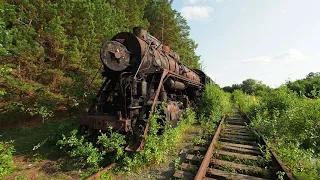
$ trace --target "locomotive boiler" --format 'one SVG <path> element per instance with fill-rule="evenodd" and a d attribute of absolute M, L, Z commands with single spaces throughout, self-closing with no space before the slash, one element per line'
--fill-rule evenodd
<path fill-rule="evenodd" d="M 146 29 L 139 27 L 135 27 L 132 32 L 122 32 L 117 34 L 109 41 L 102 46 L 100 55 L 104 70 L 102 74 L 105 80 L 97 95 L 96 100 L 89 109 L 87 115 L 80 120 L 80 125 L 92 131 L 107 131 L 110 125 L 114 130 L 126 133 L 131 137 L 131 142 L 126 149 L 133 151 L 138 151 L 142 149 L 144 144 L 144 138 L 140 139 L 134 138 L 142 135 L 146 137 L 150 125 L 145 121 L 154 110 L 156 105 L 161 104 L 165 104 L 164 111 L 165 117 L 174 127 L 177 123 L 183 110 L 199 99 L 206 83 L 212 80 L 201 71 L 189 68 L 181 63 L 179 55 L 167 46 L 163 45 L 159 40 L 147 33 Z"/>

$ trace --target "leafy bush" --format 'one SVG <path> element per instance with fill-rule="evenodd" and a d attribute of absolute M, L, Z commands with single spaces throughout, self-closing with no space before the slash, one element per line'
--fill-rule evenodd
<path fill-rule="evenodd" d="M 102 133 L 101 136 L 98 137 L 98 139 L 97 143 L 102 145 L 106 150 L 115 150 L 116 152 L 115 160 L 116 158 L 116 160 L 120 158 L 123 154 L 124 156 L 124 145 L 126 145 L 126 143 L 125 136 L 116 132 L 112 132 L 112 128 L 111 127 L 109 128 L 110 132 L 110 136 L 109 138 L 106 134 Z"/>
<path fill-rule="evenodd" d="M 182 133 L 190 128 L 192 124 L 196 122 L 195 113 L 191 109 L 187 109 L 183 114 L 183 118 L 178 122 L 178 126 L 174 128 L 171 125 L 170 121 L 165 121 L 164 125 L 157 120 L 165 118 L 160 114 L 160 110 L 156 110 L 154 114 L 149 118 L 150 126 L 149 132 L 147 137 L 146 137 L 144 149 L 138 153 L 132 154 L 134 155 L 129 155 L 124 157 L 119 168 L 126 171 L 131 171 L 138 168 L 144 167 L 151 164 L 159 164 L 165 161 L 168 154 L 174 152 L 177 146 L 182 138 Z M 162 129 L 162 134 L 158 134 L 160 129 Z"/>
<path fill-rule="evenodd" d="M 4 175 L 5 175 L 11 172 L 14 168 L 14 166 L 12 156 L 13 152 L 15 151 L 13 146 L 12 143 L 14 142 L 6 142 L 0 141 L 0 178 Z"/>
<path fill-rule="evenodd" d="M 301 148 L 299 144 L 296 144 L 279 139 L 273 141 L 271 145 L 275 148 L 276 148 L 277 153 L 282 161 L 284 161 L 287 167 L 292 170 L 294 175 L 298 178 L 296 179 L 307 180 L 316 179 L 320 177 L 320 162 L 319 155 L 315 155 L 313 150 L 309 149 L 306 150 Z"/>
<path fill-rule="evenodd" d="M 240 90 L 235 90 L 232 94 L 232 96 L 233 104 L 235 108 L 239 108 L 241 112 L 249 113 L 251 109 L 255 105 L 258 103 L 255 97 L 254 96 L 250 96 L 244 93 Z"/>
<path fill-rule="evenodd" d="M 305 77 L 307 78 L 297 80 L 293 82 L 287 82 L 286 85 L 289 89 L 295 92 L 300 96 L 302 97 L 315 98 L 320 95 L 319 93 L 320 91 L 320 72 L 315 72 L 317 73 L 311 72 Z"/>
<path fill-rule="evenodd" d="M 252 124 L 252 126 L 265 136 L 269 138 L 282 138 L 286 139 L 286 141 L 300 144 L 302 148 L 307 149 L 312 148 L 316 153 L 320 152 L 320 141 L 318 137 L 320 137 L 320 126 L 319 122 L 320 116 L 319 112 L 320 110 L 320 100 L 316 99 L 312 100 L 305 98 L 300 98 L 294 93 L 285 87 L 281 87 L 281 88 L 274 90 L 267 94 L 261 97 L 260 105 L 253 110 L 255 115 L 254 121 Z"/>
<path fill-rule="evenodd" d="M 320 168 L 319 164 L 320 160 L 319 156 L 320 148 L 320 126 L 319 122 L 320 116 L 320 99 L 314 99 L 312 100 L 304 97 L 300 97 L 283 85 L 282 87 L 272 90 L 268 93 L 264 93 L 262 96 L 257 98 L 259 102 L 252 101 L 252 97 L 247 96 L 240 92 L 234 92 L 233 97 L 234 101 L 240 108 L 243 112 L 249 112 L 251 119 L 253 119 L 251 126 L 267 139 L 283 161 L 291 168 L 295 176 L 299 179 L 314 179 L 320 175 Z"/>
<path fill-rule="evenodd" d="M 207 84 L 209 85 L 206 85 L 205 89 L 198 112 L 200 121 L 206 121 L 215 122 L 219 120 L 223 114 L 227 114 L 227 113 L 231 112 L 230 94 L 226 93 L 217 86 L 212 84 Z"/>
<path fill-rule="evenodd" d="M 74 130 L 70 132 L 70 136 L 68 136 L 62 135 L 62 139 L 57 142 L 57 145 L 60 146 L 60 149 L 63 149 L 70 158 L 76 160 L 74 166 L 84 168 L 88 168 L 93 170 L 97 170 L 100 166 L 101 161 L 103 160 L 103 156 L 106 152 L 100 152 L 98 148 L 94 146 L 91 142 L 86 141 L 85 137 L 84 136 L 78 137 L 77 134 L 77 130 Z"/>

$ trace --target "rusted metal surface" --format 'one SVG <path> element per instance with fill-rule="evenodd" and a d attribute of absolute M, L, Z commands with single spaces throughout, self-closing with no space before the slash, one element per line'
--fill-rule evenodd
<path fill-rule="evenodd" d="M 122 43 L 115 41 L 108 41 L 103 47 L 101 51 L 101 57 L 102 61 L 106 66 L 108 68 L 115 71 L 121 71 L 130 66 L 139 66 L 138 71 L 144 72 L 151 73 L 161 69 L 166 69 L 173 72 L 183 76 L 193 81 L 200 82 L 200 76 L 195 72 L 180 62 L 180 56 L 175 52 L 167 46 L 163 46 L 161 42 L 146 32 L 146 30 L 142 28 L 137 28 L 133 30 L 133 34 L 129 33 L 120 33 L 114 36 L 111 40 L 124 39 Z M 129 58 L 128 51 L 136 55 L 135 62 Z M 120 57 L 115 58 L 117 54 Z"/>
<path fill-rule="evenodd" d="M 211 161 L 212 156 L 215 148 L 215 144 L 216 144 L 218 138 L 221 131 L 223 122 L 224 122 L 225 116 L 223 116 L 222 120 L 220 122 L 218 127 L 212 140 L 205 156 L 203 160 L 195 177 L 195 180 L 202 180 L 205 176 L 207 171 L 207 167 L 208 167 Z"/>
<path fill-rule="evenodd" d="M 273 149 L 270 149 L 271 152 L 273 156 L 284 171 L 286 176 L 285 179 L 292 180 L 294 180 L 292 172 L 290 171 L 289 170 L 280 159 Z"/>
<path fill-rule="evenodd" d="M 115 41 L 108 41 L 102 46 L 101 51 L 101 59 L 104 64 L 109 68 L 115 71 L 121 71 L 127 68 L 129 64 L 130 60 L 130 57 L 129 52 L 123 44 L 119 42 Z"/>
<path fill-rule="evenodd" d="M 109 165 L 96 173 L 95 173 L 92 175 L 86 178 L 85 180 L 89 180 L 100 179 L 100 176 L 107 171 L 111 169 L 115 166 L 116 166 L 116 163 L 113 163 Z"/>
<path fill-rule="evenodd" d="M 153 103 L 151 109 L 151 113 L 153 113 L 155 108 L 156 102 L 158 98 L 160 90 L 162 86 L 164 77 L 166 76 L 168 72 L 167 71 L 163 71 L 158 87 L 156 92 L 155 97 L 153 101 Z M 144 137 L 141 142 L 139 148 L 135 151 L 139 151 L 143 149 L 145 141 L 145 139 L 147 135 L 149 129 L 150 123 L 148 122 L 145 129 L 143 136 Z"/>
<path fill-rule="evenodd" d="M 131 120 L 129 119 L 116 119 L 112 116 L 104 115 L 100 115 L 102 116 L 90 116 L 84 117 L 79 121 L 81 121 L 80 124 L 85 125 L 89 127 L 89 129 L 107 131 L 109 126 L 113 127 L 113 129 L 118 131 L 125 132 L 129 132 L 131 127 Z"/>

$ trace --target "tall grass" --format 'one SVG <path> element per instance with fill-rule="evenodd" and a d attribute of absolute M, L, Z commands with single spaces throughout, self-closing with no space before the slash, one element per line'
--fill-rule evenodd
<path fill-rule="evenodd" d="M 303 97 L 298 97 L 296 93 L 292 92 L 287 87 L 283 86 L 264 94 L 260 97 L 254 98 L 248 96 L 241 92 L 233 92 L 233 99 L 236 100 L 236 104 L 240 104 L 240 109 L 243 111 L 248 113 L 253 120 L 251 126 L 267 139 L 267 140 L 274 148 L 280 157 L 293 172 L 295 177 L 298 179 L 319 179 L 320 175 L 320 112 L 320 99 L 310 99 Z"/>

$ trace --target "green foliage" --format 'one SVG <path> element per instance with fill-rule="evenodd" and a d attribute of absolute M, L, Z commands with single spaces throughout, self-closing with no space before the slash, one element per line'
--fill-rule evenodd
<path fill-rule="evenodd" d="M 248 113 L 249 113 L 252 107 L 258 103 L 255 97 L 248 95 L 244 93 L 240 90 L 234 90 L 232 94 L 232 98 L 233 104 L 235 108 L 239 108 L 241 112 Z"/>
<path fill-rule="evenodd" d="M 60 149 L 56 147 L 56 142 L 61 138 L 61 134 L 69 132 L 77 126 L 77 116 L 72 118 L 63 118 L 58 120 L 50 121 L 45 121 L 45 123 L 39 124 L 35 127 L 26 127 L 7 130 L 2 133 L 4 140 L 7 141 L 14 140 L 13 144 L 16 150 L 16 153 L 20 154 L 23 153 L 32 156 L 37 156 L 37 158 L 49 158 L 57 155 L 57 151 Z"/>
<path fill-rule="evenodd" d="M 270 90 L 259 97 L 248 96 L 240 91 L 234 91 L 232 96 L 236 106 L 239 107 L 242 112 L 248 113 L 253 122 L 251 124 L 252 127 L 269 141 L 276 151 L 282 160 L 286 163 L 289 168 L 293 170 L 294 175 L 299 179 L 314 179 L 315 177 L 319 177 L 320 172 L 319 163 L 319 150 L 320 143 L 319 139 L 320 133 L 319 119 L 320 103 L 319 99 L 310 100 L 310 99 L 304 97 L 300 97 L 294 92 L 285 86 L 281 86 L 279 89 Z"/>
<path fill-rule="evenodd" d="M 103 173 L 100 177 L 101 180 L 113 180 L 116 178 L 109 172 L 111 171 L 106 171 L 108 172 Z"/>
<path fill-rule="evenodd" d="M 256 95 L 258 96 L 262 95 L 270 90 L 270 89 L 271 88 L 264 84 L 261 83 L 263 82 L 253 79 L 247 79 L 242 82 L 242 84 L 234 84 L 230 87 L 231 86 L 226 86 L 222 89 L 226 92 L 230 92 L 231 93 L 236 90 L 242 90 L 244 93 L 252 95 Z"/>
<path fill-rule="evenodd" d="M 64 164 L 68 169 L 81 168 L 85 170 L 82 175 L 85 176 L 89 175 L 97 170 L 104 165 L 109 162 L 114 162 L 119 159 L 125 157 L 124 147 L 127 143 L 125 140 L 125 135 L 120 134 L 116 132 L 113 132 L 111 126 L 108 131 L 109 135 L 102 133 L 96 138 L 92 135 L 87 134 L 85 135 L 79 135 L 77 130 L 72 130 L 68 136 L 63 134 L 61 139 L 57 141 L 56 145 L 66 154 L 68 158 Z"/>
<path fill-rule="evenodd" d="M 174 50 L 180 55 L 180 59 L 183 63 L 192 68 L 200 68 L 200 57 L 196 55 L 195 50 L 197 48 L 197 44 L 190 37 L 190 28 L 187 23 L 187 22 L 182 16 L 182 15 L 171 7 L 172 1 L 166 2 L 168 1 L 156 0 L 149 0 L 147 4 L 145 9 L 144 18 L 148 20 L 149 24 L 150 24 L 148 28 L 149 32 L 155 37 L 161 41 L 163 40 L 163 44 L 170 46 Z"/>
<path fill-rule="evenodd" d="M 112 128 L 110 126 L 110 136 L 109 138 L 106 134 L 102 133 L 101 136 L 98 137 L 98 141 L 97 142 L 98 144 L 102 144 L 103 148 L 104 148 L 107 150 L 115 150 L 116 152 L 115 160 L 116 158 L 116 160 L 120 158 L 123 154 L 124 156 L 124 145 L 126 144 L 125 137 L 125 136 L 116 132 L 112 132 Z"/>
<path fill-rule="evenodd" d="M 85 167 L 93 170 L 94 171 L 100 168 L 100 164 L 103 159 L 103 154 L 104 156 L 105 152 L 100 152 L 98 148 L 94 146 L 91 142 L 86 141 L 84 136 L 78 137 L 77 134 L 77 130 L 74 130 L 70 132 L 70 136 L 68 136 L 62 135 L 62 139 L 57 142 L 57 145 L 60 146 L 60 149 L 63 149 L 71 159 L 76 160 L 74 166 L 78 167 L 85 168 Z"/>
<path fill-rule="evenodd" d="M 283 178 L 285 174 L 285 172 L 279 171 L 275 174 L 279 177 L 276 177 L 280 180 L 284 180 L 284 178 Z"/>
<path fill-rule="evenodd" d="M 320 74 L 319 72 L 315 73 L 314 72 L 310 72 L 306 77 L 306 78 L 294 81 L 295 82 L 290 82 L 290 81 L 286 83 L 286 86 L 290 89 L 295 92 L 300 96 L 302 97 L 304 96 L 310 98 L 318 98 L 320 89 Z"/>
<path fill-rule="evenodd" d="M 239 90 L 235 90 L 232 95 L 232 98 L 236 107 L 240 108 L 241 111 L 247 113 L 253 121 L 250 125 L 252 127 L 263 136 L 264 136 L 275 150 L 279 156 L 293 172 L 297 179 L 315 179 L 320 176 L 320 162 L 319 157 L 320 147 L 319 135 L 320 130 L 319 121 L 320 117 L 319 113 L 320 109 L 320 102 L 317 96 L 317 91 L 315 88 L 313 92 L 313 100 L 306 98 L 305 92 L 302 93 L 295 89 L 293 85 L 301 86 L 302 82 L 310 82 L 311 79 L 317 78 L 317 75 L 309 73 L 308 78 L 291 83 L 273 90 L 266 90 L 266 92 L 257 97 L 247 95 Z M 278 174 L 280 180 L 283 175 L 280 171 Z M 305 91 L 305 86 L 302 87 Z"/>
<path fill-rule="evenodd" d="M 278 139 L 274 141 L 273 140 L 272 146 L 276 148 L 278 154 L 282 161 L 286 162 L 286 166 L 292 170 L 295 177 L 296 175 L 297 179 L 300 179 L 307 180 L 316 179 L 320 177 L 320 162 L 319 155 L 315 155 L 313 150 L 309 149 L 305 150 L 300 148 L 299 144 L 289 143 L 283 140 L 279 139 Z"/>
<path fill-rule="evenodd" d="M 179 170 L 180 166 L 180 161 L 181 161 L 180 157 L 177 157 L 173 159 L 173 162 L 175 171 L 178 170 Z"/>
<path fill-rule="evenodd" d="M 229 113 L 231 111 L 230 94 L 226 93 L 217 86 L 216 86 L 212 84 L 208 84 L 205 88 L 205 91 L 203 95 L 199 109 L 199 113 L 197 113 L 201 116 L 199 117 L 200 121 L 205 121 L 216 122 L 221 119 L 222 115 L 225 114 Z"/>
<path fill-rule="evenodd" d="M 0 141 L 0 178 L 5 175 L 10 173 L 14 168 L 13 159 L 12 160 L 12 155 L 15 151 L 12 140 L 11 142 L 6 142 Z"/>
<path fill-rule="evenodd" d="M 27 108 L 26 110 L 31 116 L 38 115 L 43 118 L 43 124 L 45 119 L 45 118 L 50 117 L 54 116 L 53 115 L 53 111 L 49 109 L 45 106 L 42 106 L 40 105 L 36 102 L 32 108 Z"/>
<path fill-rule="evenodd" d="M 320 108 L 320 102 L 318 99 L 314 100 L 310 100 L 306 98 L 300 98 L 286 87 L 282 87 L 269 93 L 261 97 L 261 102 L 259 107 L 255 108 L 255 120 L 252 125 L 260 132 L 264 135 L 269 138 L 281 138 L 286 139 L 287 142 L 291 142 L 300 144 L 302 148 L 307 149 L 312 148 L 316 153 L 320 152 L 319 146 L 320 146 L 319 136 L 320 128 L 318 121 L 320 118 L 319 112 Z"/>
<path fill-rule="evenodd" d="M 149 118 L 150 127 L 148 135 L 146 138 L 145 143 L 144 149 L 138 153 L 124 157 L 119 168 L 125 171 L 130 171 L 152 164 L 159 164 L 165 161 L 168 154 L 173 152 L 178 144 L 182 138 L 182 133 L 188 129 L 195 121 L 195 113 L 188 109 L 184 112 L 183 119 L 178 122 L 178 126 L 174 128 L 172 127 L 170 122 L 165 120 L 164 124 L 163 122 L 158 120 L 165 118 L 160 114 L 160 110 L 156 110 L 154 114 Z M 162 129 L 162 134 L 158 134 L 160 129 Z"/>

